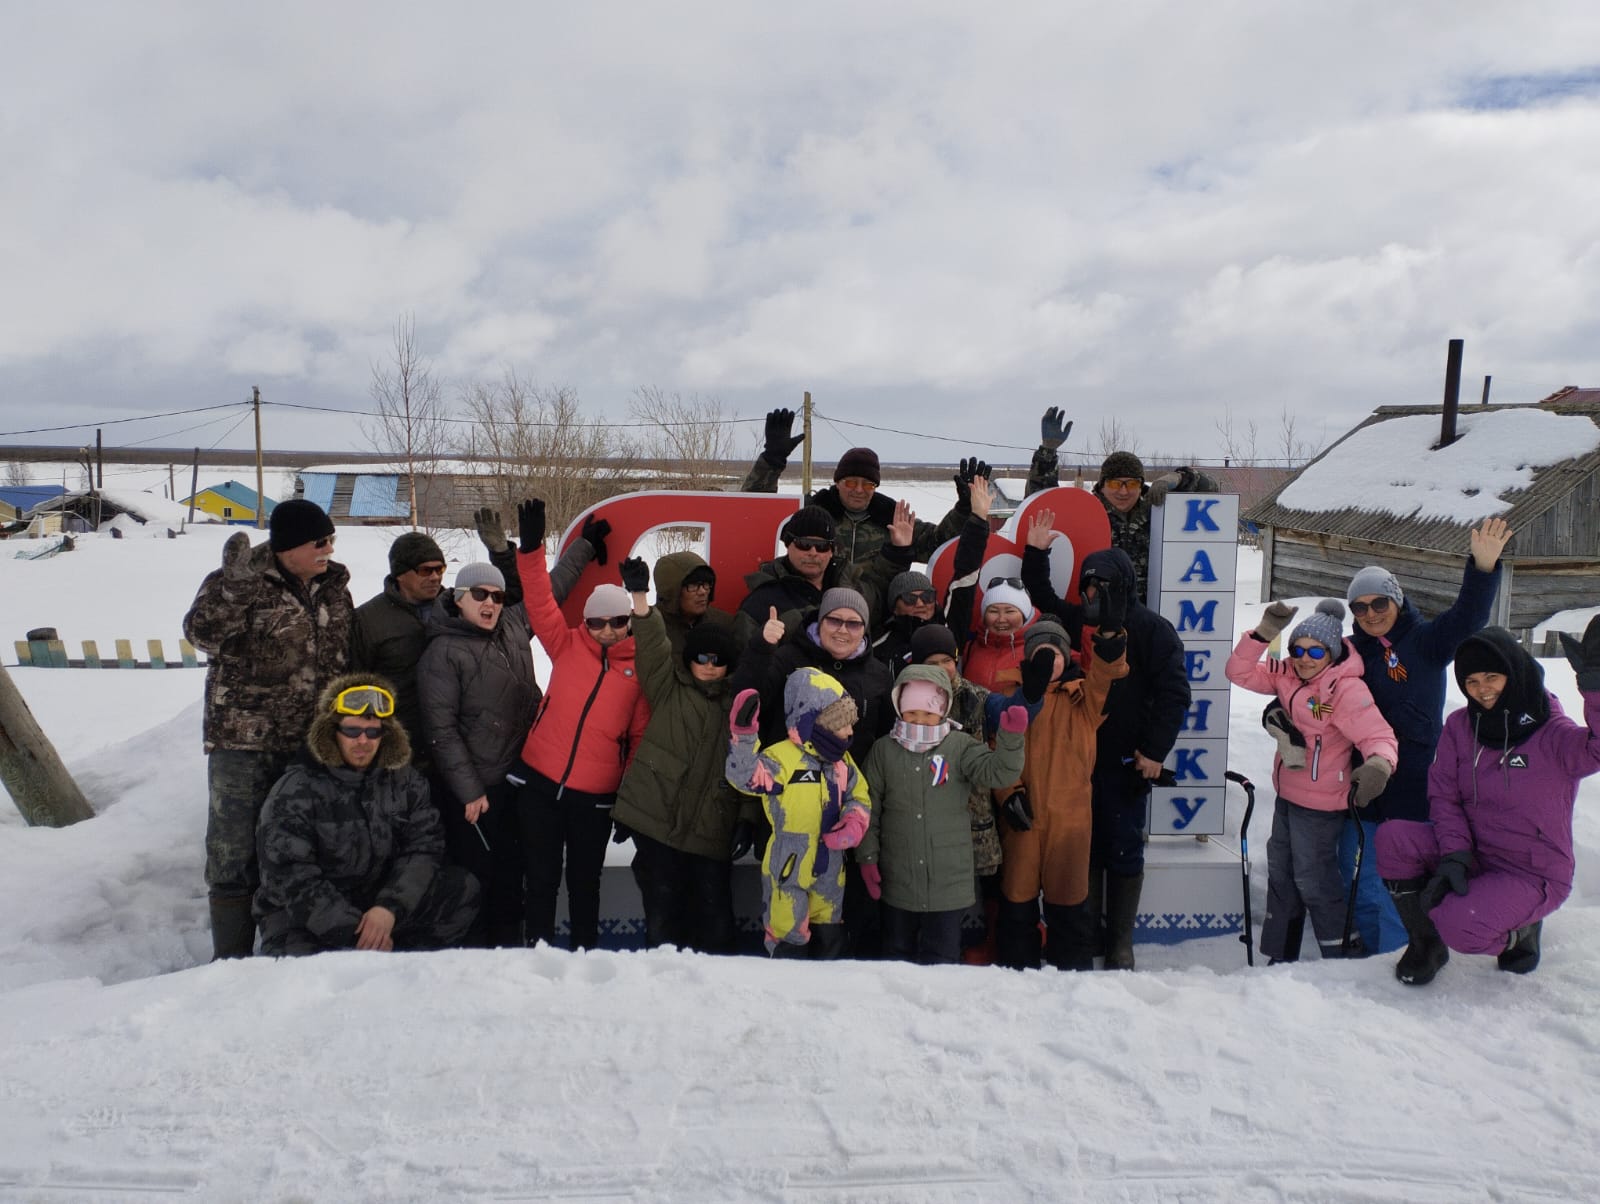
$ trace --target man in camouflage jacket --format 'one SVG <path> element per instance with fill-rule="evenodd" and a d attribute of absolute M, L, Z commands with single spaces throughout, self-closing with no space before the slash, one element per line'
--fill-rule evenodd
<path fill-rule="evenodd" d="M 208 762 L 209 810 L 206 840 L 206 870 L 215 958 L 251 955 L 256 937 L 249 904 L 258 883 L 255 833 L 262 802 L 304 736 L 320 689 L 347 666 L 352 608 L 347 568 L 331 560 L 334 527 L 322 509 L 300 498 L 278 504 L 271 517 L 269 542 L 251 548 L 247 534 L 238 532 L 223 546 L 222 567 L 206 576 L 182 625 L 187 639 L 209 654 L 203 736 Z"/>
<path fill-rule="evenodd" d="M 396 715 L 336 713 L 333 703 L 342 691 L 373 685 L 393 695 L 393 685 L 372 674 L 347 674 L 329 683 L 318 701 L 303 750 L 271 790 L 263 806 L 257 834 L 261 883 L 253 907 L 262 929 L 262 954 L 277 956 L 354 948 L 379 951 L 441 948 L 460 942 L 476 915 L 481 890 L 475 877 L 459 867 L 443 867 L 444 831 L 424 776 L 410 765 L 410 742 Z"/>

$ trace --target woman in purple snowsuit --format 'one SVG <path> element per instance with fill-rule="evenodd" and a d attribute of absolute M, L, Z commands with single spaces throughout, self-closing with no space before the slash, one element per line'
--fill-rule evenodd
<path fill-rule="evenodd" d="M 1585 727 L 1573 721 L 1544 686 L 1542 668 L 1505 629 L 1489 627 L 1464 640 L 1456 652 L 1454 674 L 1469 703 L 1447 718 L 1429 777 L 1430 822 L 1392 820 L 1378 827 L 1376 846 L 1378 865 L 1411 941 L 1396 968 L 1396 977 L 1411 986 L 1429 983 L 1454 951 L 1497 955 L 1500 970 L 1528 974 L 1539 964 L 1541 919 L 1557 910 L 1570 894 L 1574 872 L 1572 816 L 1579 780 L 1600 770 L 1600 616 L 1589 624 L 1581 645 L 1563 636 L 1583 696 Z"/>

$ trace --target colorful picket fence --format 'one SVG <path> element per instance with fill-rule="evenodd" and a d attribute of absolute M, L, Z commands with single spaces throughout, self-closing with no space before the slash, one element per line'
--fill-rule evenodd
<path fill-rule="evenodd" d="M 146 658 L 143 662 L 135 658 L 133 640 L 120 639 L 115 641 L 115 656 L 103 657 L 95 640 L 82 641 L 82 659 L 69 658 L 65 642 L 58 639 L 42 640 L 14 640 L 19 667 L 56 668 L 135 669 L 195 668 L 206 664 L 197 655 L 195 648 L 186 639 L 178 639 L 178 655 L 172 659 L 166 655 L 162 641 L 153 639 L 146 642 Z"/>

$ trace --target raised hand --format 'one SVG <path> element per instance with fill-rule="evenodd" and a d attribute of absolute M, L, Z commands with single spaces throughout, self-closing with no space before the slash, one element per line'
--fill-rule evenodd
<path fill-rule="evenodd" d="M 1002 713 L 999 720 L 999 727 L 1001 731 L 1015 733 L 1026 733 L 1029 721 L 1028 711 L 1026 707 L 1014 705 L 1005 709 Z"/>
<path fill-rule="evenodd" d="M 1052 509 L 1040 508 L 1030 517 L 1025 537 L 1025 542 L 1027 546 L 1045 550 L 1059 534 L 1052 528 L 1056 517 Z"/>
<path fill-rule="evenodd" d="M 1281 601 L 1274 601 L 1266 609 L 1255 629 L 1257 635 L 1265 642 L 1270 643 L 1280 635 L 1298 611 L 1298 607 L 1292 607 Z"/>
<path fill-rule="evenodd" d="M 737 695 L 730 711 L 730 731 L 736 735 L 746 735 L 755 733 L 758 729 L 760 705 L 760 696 L 757 690 L 750 688 L 742 691 Z"/>
<path fill-rule="evenodd" d="M 1585 691 L 1600 691 L 1600 615 L 1596 615 L 1589 621 L 1581 641 L 1564 632 L 1558 634 L 1566 658 L 1575 671 L 1579 688 Z"/>
<path fill-rule="evenodd" d="M 765 419 L 763 456 L 775 465 L 781 465 L 804 439 L 804 435 L 791 435 L 796 412 L 791 409 L 778 408 L 768 412 Z"/>
<path fill-rule="evenodd" d="M 1480 526 L 1471 530 L 1469 536 L 1469 548 L 1475 567 L 1484 572 L 1491 572 L 1514 532 L 1502 518 L 1489 518 Z"/>
<path fill-rule="evenodd" d="M 1041 419 L 1041 444 L 1053 452 L 1062 445 L 1070 434 L 1073 423 L 1065 420 L 1064 411 L 1061 407 L 1052 406 L 1046 410 Z"/>
<path fill-rule="evenodd" d="M 623 588 L 631 594 L 645 593 L 649 588 L 650 570 L 648 564 L 640 557 L 631 557 L 624 560 L 619 567 L 619 571 Z"/>
<path fill-rule="evenodd" d="M 594 561 L 602 566 L 607 563 L 608 556 L 605 539 L 612 529 L 610 524 L 605 518 L 597 518 L 592 515 L 586 518 L 580 530 L 580 537 L 590 544 L 594 551 Z"/>
<path fill-rule="evenodd" d="M 541 499 L 534 498 L 522 501 L 517 507 L 520 549 L 523 553 L 530 553 L 543 547 L 546 531 L 546 521 L 545 504 Z"/>
<path fill-rule="evenodd" d="M 892 520 L 887 527 L 891 545 L 898 547 L 910 547 L 914 541 L 916 517 L 908 502 L 903 499 L 897 499 Z"/>
<path fill-rule="evenodd" d="M 971 484 L 975 478 L 982 477 L 987 480 L 991 476 L 992 468 L 979 458 L 963 458 L 959 463 L 958 471 L 953 479 L 957 490 L 957 507 L 970 510 L 971 502 Z"/>
<path fill-rule="evenodd" d="M 507 550 L 508 544 L 500 512 L 489 507 L 481 507 L 474 512 L 473 521 L 480 540 L 490 553 L 500 553 Z"/>
<path fill-rule="evenodd" d="M 987 521 L 991 512 L 995 490 L 986 476 L 977 476 L 970 482 L 969 489 L 970 508 L 973 516 Z"/>
<path fill-rule="evenodd" d="M 762 629 L 762 638 L 769 645 L 776 646 L 781 643 L 787 633 L 787 629 L 779 615 L 778 609 L 773 605 L 769 610 L 769 617 Z"/>
<path fill-rule="evenodd" d="M 244 582 L 256 574 L 251 563 L 251 548 L 249 538 L 243 531 L 237 531 L 224 544 L 222 554 L 222 572 L 225 580 L 231 582 Z"/>

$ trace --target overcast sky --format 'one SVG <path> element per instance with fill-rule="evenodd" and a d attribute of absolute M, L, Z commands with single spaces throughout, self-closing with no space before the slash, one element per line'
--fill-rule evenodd
<path fill-rule="evenodd" d="M 1487 3 L 859 4 L 30 4 L 8 0 L 0 49 L 0 425 L 6 441 L 78 442 L 82 431 L 9 436 L 15 430 L 241 401 L 259 384 L 267 401 L 360 409 L 399 314 L 414 313 L 419 343 L 452 388 L 514 368 L 526 380 L 575 388 L 594 417 L 622 418 L 636 388 L 713 396 L 739 417 L 815 397 L 820 457 L 866 442 L 891 459 L 942 461 L 983 439 L 995 459 L 1025 459 L 1050 403 L 1077 420 L 1068 452 L 1099 452 L 1101 425 L 1115 418 L 1146 453 L 1220 456 L 1219 418 L 1260 424 L 1259 452 L 1275 452 L 1285 407 L 1303 436 L 1334 438 L 1378 404 L 1438 402 L 1448 337 L 1466 339 L 1465 396 L 1474 401 L 1491 373 L 1495 401 L 1533 401 L 1566 384 L 1600 386 L 1600 5 Z M 109 426 L 106 441 L 246 446 L 250 430 L 227 412 Z M 267 444 L 333 450 L 363 446 L 351 418 L 267 410 Z M 941 440 L 847 427 L 846 420 L 918 432 Z M 755 423 L 738 428 L 741 451 L 757 447 Z"/>

